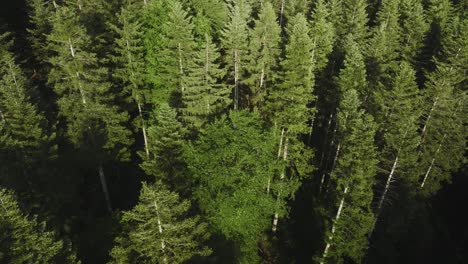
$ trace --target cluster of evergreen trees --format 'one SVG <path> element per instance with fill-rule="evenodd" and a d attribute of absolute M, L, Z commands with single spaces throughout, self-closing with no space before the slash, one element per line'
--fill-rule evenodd
<path fill-rule="evenodd" d="M 100 242 L 80 241 L 92 238 L 79 234 L 82 225 L 92 225 L 114 239 L 107 254 L 109 263 L 182 263 L 186 261 L 229 263 L 273 263 L 294 261 L 283 253 L 288 239 L 288 214 L 298 189 L 307 187 L 314 198 L 307 202 L 315 216 L 309 223 L 319 229 L 313 261 L 317 263 L 362 263 L 376 236 L 382 236 L 402 213 L 393 211 L 390 201 L 424 201 L 437 192 L 463 164 L 466 137 L 467 95 L 466 91 L 467 39 L 466 1 L 434 0 L 312 0 L 250 0 L 29 0 L 29 23 L 26 54 L 15 54 L 14 38 L 7 32 L 1 32 L 0 40 L 0 263 L 76 263 L 87 260 L 79 243 L 96 247 Z M 140 192 L 136 206 L 126 188 L 130 175 Z M 404 212 L 408 222 L 413 213 Z"/>

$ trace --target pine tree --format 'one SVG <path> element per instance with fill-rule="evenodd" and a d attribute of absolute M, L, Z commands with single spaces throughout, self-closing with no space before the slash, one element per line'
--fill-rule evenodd
<path fill-rule="evenodd" d="M 271 190 L 266 190 L 266 185 L 272 175 L 277 174 L 281 162 L 276 162 L 275 156 L 276 138 L 263 125 L 258 113 L 252 113 L 245 111 L 231 111 L 229 117 L 224 117 L 207 126 L 193 146 L 190 147 L 187 156 L 189 167 L 195 179 L 198 183 L 194 194 L 201 209 L 210 221 L 213 228 L 233 243 L 240 252 L 239 263 L 259 263 L 257 243 L 269 226 L 271 213 L 278 205 L 281 215 L 285 214 L 286 203 L 280 199 L 277 204 L 271 193 L 279 190 L 278 184 L 271 184 Z M 293 186 L 284 186 L 285 190 Z"/>
<path fill-rule="evenodd" d="M 45 153 L 44 148 L 46 148 L 49 139 L 45 131 L 46 125 L 46 121 L 44 117 L 32 102 L 30 84 L 16 62 L 14 55 L 8 51 L 11 44 L 9 40 L 9 34 L 5 33 L 0 35 L 0 150 L 1 148 L 0 156 L 1 162 L 0 167 L 1 175 L 0 179 L 4 184 L 24 186 L 33 179 L 28 179 L 32 165 L 35 162 Z"/>
<path fill-rule="evenodd" d="M 274 83 L 276 75 L 276 68 L 279 59 L 280 47 L 281 29 L 276 20 L 276 14 L 271 3 L 267 2 L 261 6 L 261 8 L 258 19 L 254 21 L 255 24 L 251 34 L 249 61 L 247 68 L 249 76 L 245 83 L 250 86 L 251 100 L 251 104 L 255 110 L 261 109 L 264 105 L 267 92 Z"/>
<path fill-rule="evenodd" d="M 186 88 L 182 94 L 182 98 L 183 108 L 181 109 L 182 117 L 189 127 L 199 131 L 205 123 L 228 107 L 231 101 L 229 97 L 230 91 L 225 85 L 219 82 L 223 74 L 222 69 L 220 69 L 219 61 L 220 55 L 215 45 L 207 34 L 205 37 L 205 41 L 198 52 L 197 52 L 192 64 L 188 66 L 188 73 L 184 81 Z"/>
<path fill-rule="evenodd" d="M 373 219 L 373 214 L 370 206 L 373 198 L 372 191 L 377 162 L 376 155 L 376 150 L 374 145 L 375 125 L 372 118 L 359 109 L 360 103 L 355 89 L 342 87 L 346 89 L 340 97 L 341 98 L 337 116 L 338 138 L 340 150 L 337 160 L 337 164 L 331 175 L 331 179 L 336 187 L 335 197 L 340 201 L 336 212 L 333 216 L 331 231 L 327 232 L 326 245 L 320 261 L 321 263 L 328 262 L 339 263 L 348 257 L 357 263 L 361 262 L 368 245 L 365 235 L 370 231 Z"/>
<path fill-rule="evenodd" d="M 271 92 L 269 100 L 269 108 L 272 120 L 281 128 L 287 129 L 291 135 L 295 135 L 308 132 L 308 122 L 313 109 L 308 108 L 308 104 L 314 100 L 313 92 L 314 80 L 314 76 L 313 72 L 315 65 L 312 59 L 312 50 L 313 42 L 309 35 L 309 28 L 306 20 L 303 14 L 299 14 L 290 20 L 290 25 L 288 26 L 289 42 L 286 47 L 286 57 L 281 64 L 283 70 L 282 83 L 274 87 Z"/>
<path fill-rule="evenodd" d="M 48 57 L 46 45 L 46 35 L 49 34 L 52 29 L 51 18 L 53 14 L 55 8 L 51 3 L 40 0 L 28 0 L 29 9 L 30 13 L 29 15 L 30 23 L 33 26 L 27 30 L 29 34 L 29 39 L 33 54 L 36 60 L 41 63 L 45 63 Z"/>
<path fill-rule="evenodd" d="M 186 165 L 183 159 L 183 149 L 184 143 L 183 139 L 185 131 L 181 124 L 177 119 L 176 110 L 164 103 L 158 110 L 154 123 L 148 129 L 148 138 L 151 143 L 149 146 L 150 158 L 143 161 L 142 167 L 147 175 L 152 175 L 158 180 L 162 181 L 168 185 L 172 190 L 176 190 L 182 193 L 186 193 L 189 187 L 190 179 L 183 178 Z"/>
<path fill-rule="evenodd" d="M 54 55 L 48 60 L 53 67 L 49 75 L 48 81 L 59 98 L 57 103 L 61 114 L 66 119 L 66 133 L 71 142 L 77 147 L 84 150 L 88 148 L 90 152 L 94 154 L 96 158 L 100 178 L 105 197 L 108 210 L 111 210 L 110 200 L 102 164 L 109 158 L 117 157 L 124 159 L 128 158 L 127 146 L 131 143 L 130 133 L 124 125 L 129 116 L 113 105 L 113 95 L 110 90 L 110 85 L 106 81 L 107 71 L 99 65 L 95 54 L 90 51 L 91 40 L 80 22 L 80 18 L 69 6 L 59 6 L 53 20 L 53 31 L 47 36 L 48 42 L 48 47 Z"/>
<path fill-rule="evenodd" d="M 374 29 L 372 38 L 369 44 L 369 49 L 367 53 L 369 63 L 368 67 L 369 71 L 369 85 L 372 92 L 371 102 L 374 108 L 378 108 L 382 103 L 382 94 L 385 89 L 390 89 L 390 85 L 392 78 L 391 73 L 398 65 L 397 59 L 399 58 L 401 46 L 401 29 L 399 25 L 399 12 L 398 12 L 400 0 L 393 0 L 383 2 L 377 14 L 377 24 Z M 374 109 L 370 110 L 375 115 L 380 114 Z"/>
<path fill-rule="evenodd" d="M 369 33 L 367 25 L 368 21 L 368 18 L 366 10 L 367 6 L 367 0 L 344 0 L 341 4 L 342 8 L 340 8 L 341 19 L 339 19 L 339 24 L 336 26 L 338 35 L 343 41 L 345 36 L 350 35 L 352 36 L 354 41 L 360 46 L 365 45 L 368 37 Z M 341 43 L 342 47 L 345 43 Z"/>
<path fill-rule="evenodd" d="M 138 118 L 135 122 L 137 127 L 142 130 L 146 155 L 149 156 L 149 149 L 148 145 L 146 121 L 144 115 L 144 106 L 149 92 L 146 88 L 145 78 L 146 68 L 145 68 L 143 35 L 142 25 L 138 18 L 142 4 L 129 1 L 126 5 L 122 7 L 121 11 L 118 15 L 118 20 L 119 24 L 111 26 L 118 37 L 115 42 L 114 56 L 112 58 L 116 66 L 113 76 L 119 83 L 122 87 L 123 93 L 128 97 L 136 104 L 138 111 Z"/>
<path fill-rule="evenodd" d="M 36 217 L 29 217 L 22 213 L 20 209 L 13 193 L 0 187 L 0 262 L 5 263 L 17 264 L 24 263 L 80 263 L 67 245 L 62 241 L 57 239 L 55 233 L 47 230 L 45 222 L 39 223 Z"/>
<path fill-rule="evenodd" d="M 441 187 L 444 182 L 450 182 L 452 172 L 456 171 L 461 165 L 465 151 L 464 147 L 467 133 L 467 129 L 464 120 L 467 114 L 466 109 L 467 96 L 465 92 L 455 90 L 456 86 L 466 78 L 459 72 L 453 70 L 451 66 L 438 63 L 437 69 L 429 75 L 425 85 L 424 112 L 424 117 L 421 124 L 422 128 L 419 141 L 419 158 L 417 171 L 413 172 L 419 176 L 413 184 L 420 188 L 420 193 L 424 196 L 429 196 L 437 192 Z"/>
<path fill-rule="evenodd" d="M 214 0 L 189 0 L 190 7 L 193 9 L 196 15 L 193 17 L 194 31 L 196 36 L 199 41 L 203 42 L 206 34 L 207 34 L 217 40 L 221 31 L 228 19 L 228 9 L 226 4 L 224 1 Z"/>
<path fill-rule="evenodd" d="M 143 184 L 138 204 L 132 210 L 124 212 L 121 219 L 123 229 L 120 235 L 115 239 L 116 245 L 111 251 L 112 263 L 184 263 L 195 255 L 204 256 L 209 255 L 211 251 L 202 244 L 208 239 L 207 226 L 200 221 L 199 217 L 189 217 L 188 213 L 190 206 L 189 201 L 181 201 L 176 193 L 168 191 L 161 182 L 153 185 Z"/>
<path fill-rule="evenodd" d="M 422 0 L 401 0 L 399 11 L 400 13 L 400 22 L 402 41 L 402 46 L 401 48 L 402 56 L 405 61 L 414 62 L 419 55 L 424 44 L 424 39 L 426 36 L 429 29 L 429 25 L 427 21 L 421 1 Z"/>
<path fill-rule="evenodd" d="M 334 44 L 336 36 L 335 29 L 333 23 L 329 21 L 330 16 L 330 12 L 327 8 L 326 3 L 322 0 L 317 1 L 312 17 L 310 35 L 313 43 L 312 54 L 312 60 L 316 62 L 315 71 L 318 72 L 322 71 L 326 66 L 328 62 L 328 57 L 332 51 Z"/>
<path fill-rule="evenodd" d="M 384 169 L 386 172 L 384 188 L 380 197 L 375 211 L 376 217 L 372 229 L 371 234 L 386 202 L 387 196 L 392 183 L 397 176 L 404 182 L 408 183 L 414 182 L 416 175 L 411 173 L 417 158 L 418 130 L 417 122 L 421 114 L 421 105 L 419 91 L 415 79 L 415 72 L 407 62 L 401 62 L 391 85 L 392 89 L 385 92 L 385 104 L 383 110 L 386 117 L 378 122 L 379 137 L 382 137 L 384 144 L 379 154 L 379 167 Z"/>
<path fill-rule="evenodd" d="M 222 47 L 225 53 L 225 59 L 227 74 L 227 78 L 230 85 L 233 85 L 233 106 L 234 110 L 242 108 L 241 97 L 245 97 L 247 95 L 242 94 L 242 82 L 245 75 L 245 71 L 248 55 L 248 31 L 247 20 L 250 14 L 250 6 L 242 0 L 234 1 L 234 2 L 230 9 L 230 20 L 222 32 Z"/>
<path fill-rule="evenodd" d="M 282 159 L 288 164 L 283 172 L 281 172 L 279 181 L 285 184 L 289 184 L 285 178 L 289 173 L 298 172 L 298 177 L 305 177 L 311 172 L 310 161 L 312 157 L 312 153 L 296 136 L 303 134 L 310 133 L 310 119 L 315 111 L 315 108 L 309 108 L 309 104 L 314 100 L 313 90 L 314 82 L 314 68 L 315 64 L 312 60 L 312 41 L 309 35 L 309 28 L 306 20 L 303 14 L 300 13 L 289 21 L 287 31 L 289 35 L 289 42 L 286 47 L 286 57 L 281 65 L 283 69 L 282 83 L 274 87 L 269 96 L 268 109 L 271 116 L 270 118 L 281 131 L 278 159 L 282 156 Z M 277 194 L 277 199 L 280 200 L 294 193 L 295 189 L 289 189 L 286 191 L 281 189 Z M 277 229 L 279 213 L 276 209 L 272 229 L 275 233 Z M 290 169 L 294 167 L 294 171 Z"/>

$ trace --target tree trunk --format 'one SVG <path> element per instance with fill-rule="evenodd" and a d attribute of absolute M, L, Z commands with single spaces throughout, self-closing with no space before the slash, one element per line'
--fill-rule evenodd
<path fill-rule="evenodd" d="M 332 226 L 331 235 L 328 237 L 329 239 L 327 243 L 322 256 L 322 261 L 319 263 L 323 264 L 326 257 L 330 248 L 334 233 L 335 233 L 335 226 L 340 217 L 344 204 L 344 200 L 348 190 L 348 186 L 346 186 L 344 190 L 342 199 L 341 199 L 339 207 L 337 213 L 335 217 L 335 220 Z"/>
<path fill-rule="evenodd" d="M 272 232 L 275 233 L 277 229 L 279 218 L 279 204 L 282 194 L 281 196 L 282 191 L 280 187 L 277 198 L 277 208 L 275 213 L 274 216 L 272 228 Z M 288 150 L 288 139 L 286 136 L 283 153 L 283 160 L 285 161 L 287 160 Z M 286 168 L 285 168 L 280 177 L 280 181 L 283 181 L 285 177 L 285 172 Z"/>
<path fill-rule="evenodd" d="M 237 110 L 238 108 L 239 95 L 238 84 L 238 70 L 239 72 L 238 65 L 238 52 L 236 49 L 234 52 L 234 110 Z"/>
<path fill-rule="evenodd" d="M 439 97 L 436 97 L 432 106 L 430 110 L 427 118 L 424 124 L 423 128 L 421 132 L 420 138 L 418 144 L 418 146 L 421 145 L 425 134 L 426 128 L 427 130 L 427 125 L 431 118 L 433 112 L 438 102 Z"/>
<path fill-rule="evenodd" d="M 137 103 L 138 109 L 139 111 L 139 115 L 142 121 L 142 132 L 145 146 L 145 150 L 147 158 L 149 158 L 149 152 L 148 141 L 147 137 L 145 121 L 144 121 L 143 117 L 141 104 L 138 101 Z"/>
<path fill-rule="evenodd" d="M 156 201 L 154 201 L 154 205 L 156 213 L 157 220 L 158 226 L 158 231 L 161 236 L 161 247 L 164 257 L 164 263 L 167 263 L 167 257 L 165 255 L 165 241 L 162 237 L 162 234 L 163 232 L 161 220 L 159 214 L 159 209 Z"/>
<path fill-rule="evenodd" d="M 397 156 L 394 161 L 392 168 L 388 177 L 387 180 L 384 191 L 379 201 L 377 209 L 375 216 L 374 223 L 373 221 L 372 227 L 368 236 L 369 238 L 371 237 L 374 230 L 382 209 L 384 201 L 385 201 L 386 195 L 389 189 L 391 181 L 392 181 L 398 162 L 398 156 Z"/>
<path fill-rule="evenodd" d="M 178 43 L 178 50 L 179 64 L 180 78 L 181 84 L 180 82 L 182 92 L 184 92 L 184 88 L 182 79 L 183 77 L 183 69 L 182 58 L 181 43 Z"/>
<path fill-rule="evenodd" d="M 341 144 L 338 144 L 335 155 L 333 161 L 332 166 L 330 171 L 330 175 L 332 174 L 334 169 L 336 165 L 336 162 L 340 152 Z M 321 192 L 325 178 L 326 173 L 324 172 L 322 175 L 322 176 L 319 189 L 319 193 Z"/>
<path fill-rule="evenodd" d="M 434 154 L 434 158 L 432 159 L 431 163 L 426 172 L 422 183 L 421 184 L 420 188 L 423 188 L 430 172 L 431 171 L 437 156 L 440 151 L 441 148 L 445 139 L 446 135 L 445 133 L 443 137 L 443 138 L 436 151 Z"/>
<path fill-rule="evenodd" d="M 279 18 L 280 22 L 279 20 L 280 23 L 280 27 L 283 27 L 283 17 L 284 9 L 285 1 L 287 0 L 281 0 L 280 13 L 280 20 Z"/>
<path fill-rule="evenodd" d="M 278 152 L 277 159 L 278 160 L 280 159 L 282 146 L 283 142 L 284 133 L 285 129 L 283 128 L 282 127 L 281 135 L 280 139 Z M 271 177 L 268 178 L 267 187 L 267 193 L 268 195 L 270 191 L 271 181 Z"/>
<path fill-rule="evenodd" d="M 106 180 L 104 173 L 102 164 L 99 164 L 98 166 L 98 170 L 101 184 L 103 191 L 106 203 L 107 208 L 110 214 L 111 212 L 112 214 L 112 208 L 109 193 Z"/>

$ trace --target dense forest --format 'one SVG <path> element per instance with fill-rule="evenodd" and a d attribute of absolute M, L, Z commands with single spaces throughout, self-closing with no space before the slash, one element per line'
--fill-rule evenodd
<path fill-rule="evenodd" d="M 10 0 L 0 6 L 0 263 L 375 263 L 468 263 L 467 190 L 466 142 L 467 134 L 467 94 L 468 2 L 464 0 L 32 0 Z"/>

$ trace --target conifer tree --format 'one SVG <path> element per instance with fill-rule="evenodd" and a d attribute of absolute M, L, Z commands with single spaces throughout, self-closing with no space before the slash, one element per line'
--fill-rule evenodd
<path fill-rule="evenodd" d="M 146 88 L 145 77 L 145 69 L 143 35 L 142 25 L 138 18 L 142 4 L 128 1 L 122 8 L 118 16 L 118 25 L 110 26 L 116 33 L 118 37 L 115 42 L 115 46 L 113 60 L 116 65 L 116 69 L 112 75 L 119 83 L 122 87 L 123 93 L 128 97 L 136 104 L 138 111 L 138 120 L 135 120 L 139 129 L 141 129 L 144 141 L 146 157 L 149 156 L 146 121 L 144 115 L 144 106 L 149 92 Z"/>
<path fill-rule="evenodd" d="M 31 44 L 32 52 L 36 60 L 41 63 L 45 63 L 48 57 L 46 45 L 46 35 L 49 34 L 52 28 L 51 22 L 51 18 L 53 15 L 54 10 L 54 6 L 50 3 L 42 0 L 28 0 L 30 12 L 29 16 L 32 27 L 28 30 L 29 36 L 29 40 Z"/>
<path fill-rule="evenodd" d="M 261 109 L 264 105 L 267 92 L 274 83 L 276 75 L 276 66 L 278 62 L 280 51 L 280 45 L 281 29 L 276 20 L 276 14 L 271 3 L 267 2 L 260 8 L 259 18 L 254 21 L 255 25 L 250 35 L 252 36 L 249 47 L 250 49 L 250 55 L 248 67 L 249 78 L 244 82 L 250 86 L 251 99 L 251 103 L 254 109 L 257 110 Z"/>
<path fill-rule="evenodd" d="M 116 157 L 124 159 L 128 157 L 127 147 L 131 142 L 130 133 L 124 125 L 129 116 L 113 105 L 113 96 L 110 90 L 110 85 L 106 81 L 107 71 L 99 65 L 95 54 L 90 51 L 91 41 L 80 21 L 79 15 L 69 6 L 63 5 L 58 8 L 53 20 L 53 31 L 47 36 L 48 42 L 48 47 L 53 55 L 49 60 L 53 67 L 49 75 L 48 81 L 59 98 L 57 103 L 61 114 L 66 120 L 66 132 L 69 139 L 75 146 L 84 150 L 88 148 L 96 157 L 98 170 L 108 210 L 111 210 L 110 199 L 102 164 L 108 159 Z"/>
<path fill-rule="evenodd" d="M 304 177 L 310 172 L 309 159 L 311 159 L 312 154 L 308 148 L 301 142 L 297 138 L 298 135 L 310 132 L 309 124 L 311 116 L 315 112 L 315 108 L 309 108 L 309 104 L 314 100 L 313 90 L 314 82 L 314 68 L 315 64 L 312 60 L 312 41 L 309 35 L 309 28 L 306 19 L 302 13 L 300 13 L 290 20 L 287 30 L 289 35 L 289 42 L 286 47 L 286 57 L 281 65 L 283 69 L 282 83 L 274 87 L 270 94 L 268 108 L 270 114 L 270 118 L 281 131 L 280 143 L 278 153 L 283 153 L 278 155 L 278 160 L 282 154 L 282 159 L 289 164 L 289 168 L 294 167 L 300 177 Z M 290 188 L 286 194 L 281 189 L 277 194 L 278 200 L 293 194 L 295 190 Z M 278 223 L 278 212 L 275 212 L 272 231 L 276 231 Z M 281 173 L 279 181 L 284 182 L 288 169 Z"/>
<path fill-rule="evenodd" d="M 331 229 L 326 234 L 326 245 L 320 260 L 321 264 L 327 262 L 339 263 L 348 257 L 357 263 L 361 262 L 368 245 L 365 235 L 371 230 L 373 215 L 371 208 L 372 196 L 372 188 L 377 165 L 376 150 L 374 145 L 375 125 L 372 118 L 359 109 L 360 104 L 357 92 L 353 88 L 341 87 L 345 89 L 340 97 L 341 98 L 337 116 L 338 133 L 337 137 L 341 148 L 336 167 L 331 174 L 331 179 L 336 187 L 335 199 L 339 200 L 337 211 L 332 213 Z"/>
<path fill-rule="evenodd" d="M 240 109 L 242 105 L 241 97 L 245 97 L 242 90 L 242 86 L 241 84 L 245 75 L 245 71 L 248 55 L 248 31 L 247 20 L 250 15 L 250 6 L 242 0 L 234 1 L 234 2 L 230 8 L 230 20 L 222 32 L 222 47 L 225 53 L 225 57 L 224 60 L 226 64 L 227 78 L 229 84 L 233 86 L 233 106 L 234 110 Z"/>
<path fill-rule="evenodd" d="M 313 94 L 314 76 L 313 72 L 315 65 L 312 59 L 312 50 L 313 42 L 309 35 L 309 28 L 306 20 L 303 14 L 299 14 L 292 19 L 288 27 L 289 41 L 286 47 L 286 57 L 281 64 L 283 70 L 282 83 L 274 87 L 271 92 L 269 100 L 269 106 L 272 120 L 281 128 L 287 129 L 291 135 L 295 135 L 308 132 L 308 122 L 313 110 L 308 108 L 308 104 L 314 100 Z"/>
<path fill-rule="evenodd" d="M 388 193 L 392 183 L 397 177 L 407 183 L 414 182 L 416 176 L 412 171 L 417 158 L 417 147 L 419 138 L 417 131 L 418 129 L 417 122 L 421 114 L 421 101 L 418 88 L 415 79 L 415 72 L 407 62 L 401 62 L 392 82 L 391 89 L 384 92 L 385 104 L 383 110 L 385 117 L 378 124 L 379 133 L 383 140 L 384 144 L 379 154 L 379 167 L 386 171 L 384 188 L 379 198 L 375 212 L 376 217 L 370 235 L 374 229 L 387 198 Z"/>
<path fill-rule="evenodd" d="M 336 34 L 335 29 L 333 23 L 329 21 L 330 17 L 330 12 L 327 8 L 326 4 L 324 0 L 318 0 L 312 15 L 310 35 L 313 43 L 312 56 L 312 60 L 316 62 L 315 71 L 318 72 L 324 69 L 328 62 L 328 55 L 332 52 L 334 44 L 336 38 Z"/>
<path fill-rule="evenodd" d="M 240 251 L 239 263 L 259 263 L 257 243 L 262 237 L 263 232 L 267 230 L 269 226 L 271 212 L 278 206 L 282 216 L 285 212 L 285 201 L 279 200 L 277 205 L 275 199 L 265 188 L 267 183 L 271 176 L 277 173 L 281 162 L 275 162 L 276 139 L 263 125 L 258 113 L 252 113 L 245 111 L 231 111 L 229 117 L 224 117 L 207 126 L 202 132 L 199 138 L 187 153 L 189 167 L 195 179 L 199 183 L 194 193 L 200 207 L 211 223 L 215 230 L 234 243 L 235 247 Z M 271 192 L 278 191 L 279 186 L 271 183 Z M 293 186 L 284 186 L 285 190 Z"/>
<path fill-rule="evenodd" d="M 192 64 L 188 65 L 187 76 L 184 80 L 186 88 L 182 94 L 182 99 L 183 107 L 181 110 L 183 119 L 191 127 L 198 130 L 213 117 L 227 108 L 231 101 L 229 97 L 230 93 L 229 89 L 223 84 L 219 82 L 223 74 L 222 69 L 220 69 L 219 61 L 220 55 L 215 45 L 209 36 L 205 34 L 205 40 L 200 49 L 196 54 Z"/>
<path fill-rule="evenodd" d="M 199 41 L 204 42 L 205 33 L 217 40 L 221 31 L 228 19 L 228 9 L 226 4 L 224 1 L 212 0 L 189 0 L 190 6 L 194 11 L 195 15 L 193 19 L 194 29 L 195 34 Z"/>
<path fill-rule="evenodd" d="M 401 50 L 403 59 L 406 61 L 412 62 L 414 63 L 422 48 L 424 44 L 424 39 L 426 36 L 429 29 L 429 25 L 422 5 L 421 0 L 401 0 L 399 11 L 400 13 L 400 21 L 402 44 Z"/>
<path fill-rule="evenodd" d="M 180 193 L 187 193 L 190 181 L 186 178 L 183 178 L 186 166 L 183 157 L 183 151 L 185 131 L 181 124 L 177 119 L 176 110 L 164 103 L 158 110 L 154 123 L 148 128 L 148 138 L 150 143 L 149 147 L 150 159 L 145 159 L 141 166 L 147 174 L 156 177 L 156 179 L 163 182 L 173 190 L 177 190 Z"/>
<path fill-rule="evenodd" d="M 466 124 L 464 124 L 464 120 L 467 114 L 466 109 L 467 96 L 465 91 L 457 91 L 456 86 L 465 78 L 458 72 L 453 70 L 452 67 L 439 62 L 437 69 L 429 75 L 425 85 L 424 112 L 424 118 L 422 118 L 422 129 L 420 133 L 419 144 L 419 160 L 416 174 L 419 175 L 418 182 L 413 182 L 415 186 L 420 187 L 420 193 L 424 196 L 428 196 L 437 192 L 441 187 L 444 182 L 450 182 L 451 174 L 459 168 L 463 159 L 465 140 L 467 133 Z"/>
<path fill-rule="evenodd" d="M 67 245 L 62 241 L 57 239 L 55 233 L 47 230 L 45 222 L 38 222 L 36 217 L 29 217 L 22 213 L 15 198 L 15 196 L 9 191 L 0 187 L 0 262 L 5 263 L 17 264 L 26 263 L 81 263 L 76 260 L 76 256 L 72 253 Z"/>
<path fill-rule="evenodd" d="M 368 66 L 369 70 L 369 84 L 371 92 L 371 102 L 374 108 L 371 111 L 375 116 L 380 114 L 375 108 L 381 107 L 383 98 L 382 94 L 385 89 L 390 89 L 390 84 L 392 79 L 391 72 L 393 72 L 398 65 L 397 59 L 399 58 L 401 46 L 401 29 L 399 25 L 399 12 L 398 12 L 400 0 L 392 0 L 383 2 L 377 13 L 377 24 L 373 31 L 373 35 L 369 45 L 369 49 L 367 53 L 370 62 Z"/>
<path fill-rule="evenodd" d="M 169 191 L 160 182 L 153 185 L 143 184 L 138 204 L 132 210 L 124 212 L 121 219 L 123 229 L 120 235 L 115 239 L 116 245 L 111 251 L 112 263 L 184 263 L 195 255 L 204 256 L 208 255 L 212 252 L 202 244 L 208 239 L 207 225 L 201 222 L 198 216 L 194 217 L 189 217 L 188 212 L 191 204 L 187 201 L 181 201 L 176 193 Z"/>
<path fill-rule="evenodd" d="M 12 53 L 8 50 L 11 44 L 8 40 L 10 35 L 6 33 L 0 35 L 0 150 L 1 148 L 0 157 L 2 161 L 0 165 L 0 181 L 4 183 L 13 184 L 26 185 L 26 181 L 30 182 L 33 179 L 25 179 L 28 175 L 32 165 L 41 155 L 45 153 L 44 149 L 47 145 L 48 139 L 45 129 L 46 121 L 44 117 L 33 103 L 30 95 L 32 94 L 28 81 L 22 71 L 17 64 Z"/>
<path fill-rule="evenodd" d="M 368 21 L 368 18 L 366 10 L 367 6 L 367 0 L 344 0 L 341 4 L 342 8 L 340 14 L 341 12 L 342 19 L 339 19 L 339 25 L 336 26 L 338 35 L 344 40 L 344 36 L 351 35 L 354 41 L 360 46 L 365 45 L 369 34 L 367 25 Z M 341 43 L 342 47 L 345 43 Z"/>

